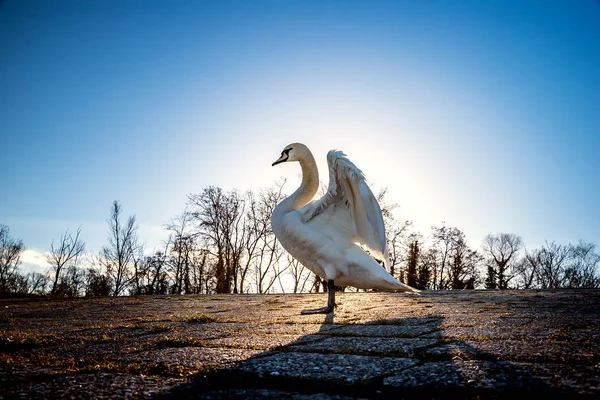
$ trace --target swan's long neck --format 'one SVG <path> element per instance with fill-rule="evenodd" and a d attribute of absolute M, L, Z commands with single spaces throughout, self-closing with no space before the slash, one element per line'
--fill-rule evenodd
<path fill-rule="evenodd" d="M 318 169 L 314 158 L 310 152 L 299 162 L 302 170 L 302 182 L 299 188 L 290 196 L 284 200 L 285 203 L 285 207 L 288 211 L 300 209 L 312 200 L 318 189 L 319 185 Z"/>

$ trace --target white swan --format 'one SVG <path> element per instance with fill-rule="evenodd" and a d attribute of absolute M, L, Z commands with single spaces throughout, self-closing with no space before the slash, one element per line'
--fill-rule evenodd
<path fill-rule="evenodd" d="M 289 253 L 310 270 L 328 282 L 328 306 L 320 309 L 303 311 L 304 314 L 332 312 L 335 306 L 335 297 L 334 285 L 353 286 L 358 288 L 397 291 L 417 292 L 419 291 L 398 281 L 376 262 L 373 257 L 384 261 L 389 268 L 389 260 L 383 218 L 378 202 L 366 183 L 362 172 L 340 151 L 329 151 L 327 155 L 329 170 L 329 183 L 327 193 L 318 200 L 311 201 L 318 190 L 319 184 L 318 170 L 313 155 L 307 147 L 300 143 L 292 143 L 284 148 L 279 159 L 274 162 L 272 166 L 289 161 L 299 161 L 302 171 L 302 183 L 296 191 L 277 205 L 273 212 L 271 222 L 274 233 L 283 246 Z"/>

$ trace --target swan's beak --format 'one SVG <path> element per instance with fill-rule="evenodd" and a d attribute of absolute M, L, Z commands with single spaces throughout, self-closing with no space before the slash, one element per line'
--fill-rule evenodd
<path fill-rule="evenodd" d="M 276 165 L 284 162 L 287 161 L 288 157 L 288 154 L 284 153 L 283 153 L 281 157 L 272 164 L 272 166 L 274 166 Z"/>

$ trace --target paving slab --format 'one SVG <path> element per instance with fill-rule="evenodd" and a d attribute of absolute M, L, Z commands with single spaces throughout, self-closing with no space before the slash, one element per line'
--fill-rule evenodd
<path fill-rule="evenodd" d="M 311 341 L 305 341 L 301 343 L 290 343 L 289 346 L 293 351 L 304 352 L 327 353 L 356 354 L 394 356 L 400 356 L 405 357 L 413 355 L 417 351 L 425 349 L 438 343 L 438 339 L 432 338 L 423 339 L 407 338 L 362 337 L 329 337 L 322 335 L 324 337 Z"/>
<path fill-rule="evenodd" d="M 52 298 L 0 299 L 0 398 L 126 398 L 277 399 L 436 398 L 454 396 L 465 398 L 505 398 L 525 395 L 564 398 L 600 398 L 600 290 L 514 290 L 508 291 L 425 291 L 421 296 L 383 293 L 338 293 L 338 307 L 333 315 L 300 315 L 302 309 L 323 306 L 327 294 L 285 295 L 144 296 L 136 297 L 61 299 Z"/>
<path fill-rule="evenodd" d="M 360 382 L 364 383 L 375 378 L 401 371 L 417 364 L 417 361 L 409 358 L 383 357 L 352 355 L 286 352 L 284 353 L 255 358 L 234 366 L 233 371 L 239 371 L 257 375 L 261 377 L 274 377 L 295 378 L 310 381 L 323 380 L 331 384 L 350 384 Z"/>

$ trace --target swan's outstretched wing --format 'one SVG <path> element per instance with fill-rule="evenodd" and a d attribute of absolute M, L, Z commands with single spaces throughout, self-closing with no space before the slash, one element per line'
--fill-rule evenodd
<path fill-rule="evenodd" d="M 302 209 L 304 221 L 317 223 L 324 222 L 322 227 L 329 230 L 333 228 L 337 229 L 336 234 L 359 243 L 368 249 L 374 257 L 385 261 L 387 268 L 389 263 L 384 224 L 380 207 L 375 197 L 365 181 L 364 175 L 346 156 L 342 151 L 328 151 L 327 158 L 329 169 L 329 183 L 327 193 L 321 198 Z"/>

